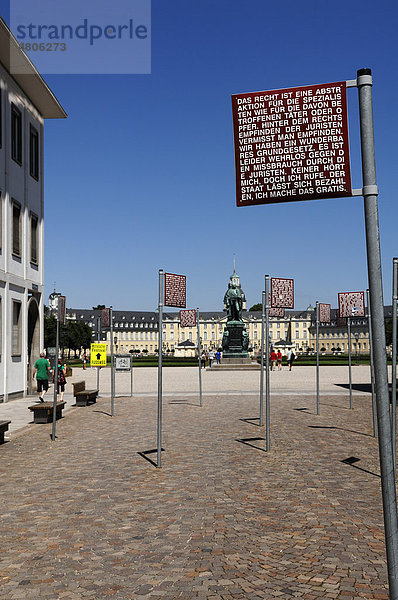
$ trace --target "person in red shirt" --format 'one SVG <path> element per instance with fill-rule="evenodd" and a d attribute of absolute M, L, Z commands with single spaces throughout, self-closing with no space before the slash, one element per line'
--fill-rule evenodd
<path fill-rule="evenodd" d="M 276 354 L 278 370 L 282 370 L 282 354 L 280 350 L 278 350 Z"/>
<path fill-rule="evenodd" d="M 272 349 L 270 353 L 270 369 L 271 371 L 275 370 L 275 365 L 277 358 L 277 356 L 274 350 Z"/>

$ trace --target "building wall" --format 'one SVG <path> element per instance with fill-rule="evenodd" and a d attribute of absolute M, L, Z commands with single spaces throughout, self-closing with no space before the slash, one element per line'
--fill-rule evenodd
<path fill-rule="evenodd" d="M 36 335 L 33 349 L 36 353 L 43 344 L 43 209 L 43 120 L 39 113 L 1 64 L 0 65 L 1 109 L 0 187 L 1 201 L 0 297 L 1 305 L 0 312 L 1 324 L 0 399 L 6 401 L 12 397 L 27 394 L 32 359 L 28 351 L 28 303 L 33 296 L 39 304 L 39 344 Z M 12 103 L 20 110 L 22 118 L 22 166 L 11 158 L 11 107 Z M 37 181 L 30 173 L 30 128 L 31 124 L 39 134 L 39 176 Z M 13 253 L 12 241 L 13 221 L 13 205 L 15 201 L 20 207 L 20 255 Z M 16 329 L 13 325 L 13 302 L 20 303 L 20 343 L 18 349 L 12 347 L 13 333 Z M 31 232 L 32 214 L 37 218 L 37 262 L 31 261 Z"/>
<path fill-rule="evenodd" d="M 132 350 L 138 350 L 154 354 L 158 347 L 158 315 L 154 312 L 114 311 L 113 320 L 114 325 L 112 337 L 117 340 L 113 345 L 113 352 L 126 353 Z M 281 353 L 286 353 L 288 347 L 293 347 L 297 354 L 315 350 L 315 338 L 314 311 L 287 311 L 284 318 L 270 318 L 269 332 L 271 345 L 281 341 L 288 342 Z M 178 313 L 163 313 L 163 347 L 166 352 L 174 351 L 183 342 L 190 339 L 197 347 L 197 327 L 189 328 L 180 328 L 179 317 Z M 208 351 L 220 347 L 226 322 L 226 314 L 222 312 L 200 313 L 200 328 L 201 348 Z M 330 326 L 321 326 L 320 331 L 320 348 L 324 346 L 329 354 L 339 341 L 342 350 L 347 352 L 347 328 L 338 326 L 333 321 Z M 243 318 L 249 333 L 250 346 L 255 356 L 261 351 L 261 339 L 262 333 L 261 312 L 244 312 Z M 353 353 L 357 350 L 362 354 L 369 353 L 367 318 L 353 320 L 351 346 Z M 97 340 L 96 324 L 99 311 L 75 310 L 68 310 L 68 318 L 86 321 L 93 329 L 93 341 Z M 106 344 L 110 353 L 110 330 L 102 330 L 101 338 Z M 358 348 L 354 335 L 358 332 Z M 195 352 L 189 350 L 190 355 Z"/>

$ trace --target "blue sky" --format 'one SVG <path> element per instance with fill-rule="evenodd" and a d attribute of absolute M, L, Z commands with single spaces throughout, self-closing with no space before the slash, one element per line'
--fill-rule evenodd
<path fill-rule="evenodd" d="M 376 152 L 385 303 L 391 303 L 392 257 L 398 254 L 396 238 L 397 207 L 396 36 L 398 11 L 393 0 L 376 3 L 365 0 L 273 3 L 257 0 L 152 1 L 152 71 L 150 75 L 50 75 L 44 77 L 68 113 L 68 120 L 45 122 L 45 296 L 55 287 L 67 297 L 67 307 L 88 308 L 98 303 L 113 305 L 115 309 L 152 310 L 157 306 L 158 269 L 187 275 L 187 306 L 219 311 L 236 256 L 236 266 L 249 306 L 260 301 L 265 274 L 295 279 L 296 309 L 303 309 L 317 300 L 337 305 L 337 292 L 367 289 L 367 275 L 363 197 L 236 208 L 231 105 L 231 94 L 353 79 L 360 67 L 372 68 Z M 357 89 L 348 89 L 352 181 L 354 188 L 362 187 Z"/>

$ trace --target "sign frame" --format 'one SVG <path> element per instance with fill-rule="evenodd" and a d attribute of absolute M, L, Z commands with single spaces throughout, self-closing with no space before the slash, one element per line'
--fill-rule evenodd
<path fill-rule="evenodd" d="M 165 272 L 163 276 L 164 278 L 164 306 L 171 307 L 182 308 L 186 308 L 186 276 L 184 275 L 169 273 Z M 181 289 L 176 289 L 176 285 L 181 286 Z"/>
<path fill-rule="evenodd" d="M 272 90 L 233 94 L 232 99 L 236 187 L 236 203 L 237 207 L 283 202 L 331 198 L 352 197 L 347 101 L 347 81 L 340 81 Z M 333 165 L 331 169 L 323 168 Z M 329 173 L 328 178 L 323 175 Z"/>
<path fill-rule="evenodd" d="M 365 294 L 364 290 L 359 292 L 344 292 L 338 293 L 338 314 L 340 318 L 350 318 L 365 317 L 366 315 L 365 298 Z M 358 301 L 356 300 L 360 300 L 360 305 L 351 306 L 351 312 L 355 308 L 359 307 L 360 309 L 358 313 L 349 313 L 349 305 L 345 306 L 346 302 L 350 303 Z"/>
<path fill-rule="evenodd" d="M 270 280 L 270 308 L 281 308 L 294 309 L 294 279 L 290 278 L 278 278 L 272 277 Z M 290 294 L 290 299 L 288 295 L 285 303 L 284 298 L 277 297 L 278 292 L 276 288 L 283 281 L 286 289 L 282 290 L 285 294 Z"/>

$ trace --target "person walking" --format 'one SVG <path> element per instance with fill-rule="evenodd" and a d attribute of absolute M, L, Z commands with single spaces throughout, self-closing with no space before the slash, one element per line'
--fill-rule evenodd
<path fill-rule="evenodd" d="M 276 354 L 277 361 L 277 365 L 278 369 L 280 372 L 282 369 L 282 354 L 280 349 L 279 348 Z"/>
<path fill-rule="evenodd" d="M 276 352 L 273 348 L 270 353 L 270 370 L 273 371 L 275 370 L 275 366 L 277 358 Z"/>
<path fill-rule="evenodd" d="M 62 365 L 62 363 L 61 358 L 58 362 L 58 368 L 57 389 L 57 403 L 58 401 L 62 402 L 64 394 L 66 381 L 66 371 L 65 369 L 66 365 Z M 60 400 L 59 398 L 60 395 Z"/>
<path fill-rule="evenodd" d="M 86 370 L 87 357 L 86 352 L 84 352 L 82 358 L 83 366 L 83 370 Z"/>
<path fill-rule="evenodd" d="M 201 355 L 201 364 L 202 368 L 205 368 L 206 364 L 206 353 L 203 351 Z"/>
<path fill-rule="evenodd" d="M 209 366 L 211 369 L 215 356 L 215 354 L 213 350 L 212 349 L 209 353 Z"/>
<path fill-rule="evenodd" d="M 289 367 L 289 371 L 293 370 L 292 369 L 292 365 L 295 358 L 295 355 L 292 349 L 290 349 L 287 356 L 287 362 Z"/>
<path fill-rule="evenodd" d="M 221 364 L 221 352 L 218 350 L 216 353 L 216 364 Z"/>
<path fill-rule="evenodd" d="M 40 358 L 35 362 L 33 372 L 33 378 L 34 380 L 36 375 L 37 386 L 37 390 L 39 397 L 39 402 L 44 402 L 44 397 L 49 387 L 49 375 L 52 371 L 49 361 L 45 357 L 45 352 L 40 352 Z"/>

